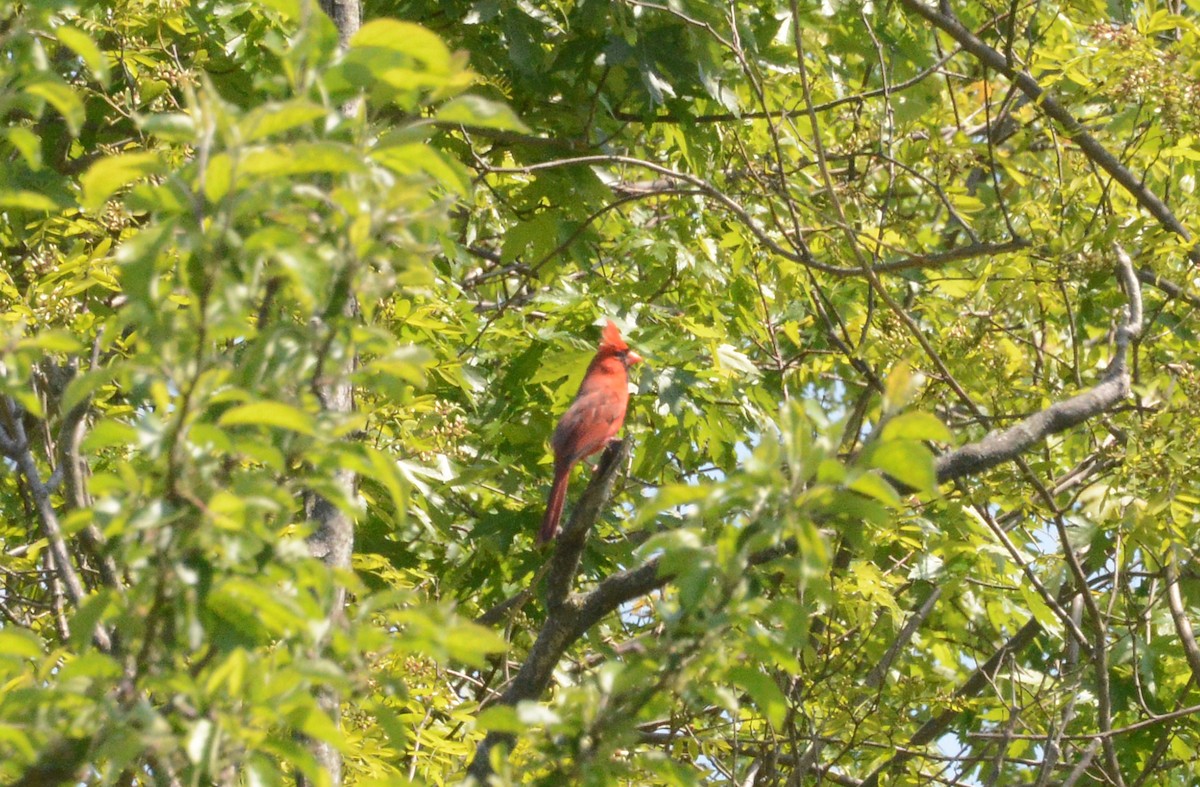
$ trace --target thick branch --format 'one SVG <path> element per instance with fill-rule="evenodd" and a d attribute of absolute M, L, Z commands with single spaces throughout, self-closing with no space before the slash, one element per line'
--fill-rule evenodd
<path fill-rule="evenodd" d="M 603 454 L 595 474 L 574 509 L 555 546 L 547 574 L 546 619 L 530 651 L 517 674 L 498 700 L 501 705 L 514 706 L 520 702 L 539 698 L 549 685 L 554 670 L 567 648 L 588 630 L 599 617 L 590 617 L 579 597 L 572 595 L 570 591 L 590 531 L 611 496 L 616 476 L 628 454 L 628 439 L 610 445 Z M 490 731 L 478 747 L 467 773 L 483 784 L 491 772 L 490 751 L 499 744 L 511 744 L 513 735 Z"/>
<path fill-rule="evenodd" d="M 361 26 L 361 0 L 319 0 L 319 5 L 325 13 L 333 22 L 338 31 L 340 44 L 344 48 L 348 46 L 350 40 Z"/>
<path fill-rule="evenodd" d="M 1127 364 L 1128 344 L 1140 334 L 1143 317 L 1140 283 L 1129 257 L 1121 245 L 1115 247 L 1118 260 L 1116 272 L 1126 291 L 1129 302 L 1126 317 L 1118 328 L 1114 356 L 1102 382 L 1088 391 L 1054 404 L 1006 429 L 992 432 L 979 441 L 940 456 L 935 464 L 939 483 L 982 472 L 1017 457 L 1050 435 L 1062 432 L 1110 409 L 1127 397 L 1130 391 L 1130 377 Z"/>
<path fill-rule="evenodd" d="M 1007 429 L 994 431 L 975 443 L 969 444 L 938 458 L 936 468 L 939 483 L 979 473 L 1016 458 L 1050 435 L 1064 431 L 1110 409 L 1129 394 L 1129 378 L 1121 357 L 1118 370 L 1111 367 L 1107 379 L 1092 389 L 1069 399 L 1056 403 Z"/>
<path fill-rule="evenodd" d="M 1156 288 L 1172 299 L 1182 300 L 1192 307 L 1200 308 L 1200 297 L 1188 292 L 1181 286 L 1160 276 L 1145 268 L 1141 268 L 1137 272 L 1138 279 L 1143 283 Z"/>

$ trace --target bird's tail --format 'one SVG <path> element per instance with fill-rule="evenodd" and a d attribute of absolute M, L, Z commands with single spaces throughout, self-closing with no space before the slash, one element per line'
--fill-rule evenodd
<path fill-rule="evenodd" d="M 556 466 L 554 479 L 546 510 L 538 536 L 537 543 L 541 545 L 551 541 L 556 534 L 564 506 L 566 493 L 568 489 L 571 465 L 560 468 Z"/>

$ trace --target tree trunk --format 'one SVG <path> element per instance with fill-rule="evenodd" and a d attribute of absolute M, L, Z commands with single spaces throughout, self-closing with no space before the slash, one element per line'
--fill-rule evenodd
<path fill-rule="evenodd" d="M 309 552 L 332 569 L 350 569 L 353 550 L 353 521 L 346 513 L 322 497 L 314 494 L 305 502 L 305 512 L 314 529 L 308 540 Z M 320 0 L 321 9 L 331 18 L 338 30 L 340 43 L 344 48 L 361 24 L 361 0 Z M 344 373 L 333 373 L 329 382 L 318 382 L 318 395 L 323 407 L 329 412 L 348 413 L 353 410 L 353 390 Z M 319 767 L 329 774 L 331 784 L 337 787 L 343 782 L 343 763 L 341 753 L 326 741 L 310 741 L 309 745 Z M 336 724 L 340 724 L 340 696 L 331 688 L 322 688 L 317 697 L 320 706 Z M 356 478 L 353 472 L 342 470 L 336 474 L 337 483 L 346 500 L 355 496 Z M 336 591 L 330 613 L 332 627 L 342 623 L 346 589 L 339 587 Z M 349 315 L 354 312 L 353 299 L 348 299 L 344 312 Z M 310 783 L 304 776 L 298 775 L 296 784 L 305 787 Z M 336 370 L 347 374 L 350 369 Z"/>

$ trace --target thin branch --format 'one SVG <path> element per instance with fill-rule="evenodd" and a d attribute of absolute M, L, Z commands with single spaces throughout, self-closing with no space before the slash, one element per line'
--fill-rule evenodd
<path fill-rule="evenodd" d="M 860 277 L 872 273 L 890 273 L 919 268 L 935 267 L 949 262 L 1016 251 L 1029 246 L 1028 242 L 1021 239 L 1015 239 L 999 243 L 981 243 L 937 253 L 912 255 L 866 267 L 843 267 L 821 262 L 804 252 L 795 252 L 781 246 L 741 204 L 705 179 L 646 160 L 622 155 L 592 155 L 537 163 L 518 167 L 486 167 L 485 172 L 489 174 L 527 174 L 541 170 L 598 164 L 623 165 L 637 167 L 690 184 L 705 196 L 723 205 L 743 224 L 768 251 L 809 268 L 842 278 Z"/>
<path fill-rule="evenodd" d="M 86 592 L 72 561 L 58 517 L 51 501 L 51 493 L 44 483 L 28 442 L 21 414 L 13 401 L 7 397 L 0 397 L 0 418 L 3 422 L 0 432 L 0 441 L 24 478 L 34 503 L 41 529 L 47 541 L 57 577 L 61 580 L 68 598 L 73 605 L 78 606 L 86 596 Z M 102 652 L 110 652 L 112 645 L 109 635 L 98 623 L 92 637 L 96 645 Z"/>
<path fill-rule="evenodd" d="M 1005 56 L 985 43 L 950 13 L 929 6 L 919 0 L 899 0 L 904 7 L 922 17 L 949 35 L 964 49 L 984 64 L 1007 77 L 1047 115 L 1061 124 L 1069 136 L 1092 162 L 1104 170 L 1123 187 L 1165 228 L 1177 235 L 1187 244 L 1192 240 L 1192 235 L 1164 202 L 1145 185 L 1142 178 L 1138 177 L 1097 141 L 1058 99 L 1055 95 L 1046 90 L 1027 72 L 1014 69 Z M 1200 265 L 1200 248 L 1190 248 L 1186 254 L 1192 262 Z"/>
<path fill-rule="evenodd" d="M 1184 606 L 1179 587 L 1178 557 L 1173 546 L 1163 566 L 1167 585 L 1167 597 L 1173 621 L 1194 680 L 1200 685 L 1200 651 Z"/>
<path fill-rule="evenodd" d="M 883 656 L 872 668 L 864 681 L 864 685 L 871 688 L 877 688 L 882 685 L 883 679 L 899 654 L 907 645 L 934 609 L 943 592 L 943 586 L 936 586 L 929 594 L 917 610 L 912 613 Z"/>

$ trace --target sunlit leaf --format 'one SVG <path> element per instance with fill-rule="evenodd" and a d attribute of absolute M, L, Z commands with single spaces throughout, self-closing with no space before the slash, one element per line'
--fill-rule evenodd
<path fill-rule="evenodd" d="M 157 154 L 150 152 L 122 154 L 101 159 L 91 166 L 81 180 L 83 191 L 83 206 L 93 210 L 100 208 L 117 191 L 133 181 L 160 171 L 162 167 L 162 162 Z"/>
<path fill-rule="evenodd" d="M 315 431 L 314 419 L 307 413 L 294 406 L 281 402 L 254 402 L 236 406 L 224 412 L 218 420 L 220 426 L 255 425 L 279 428 L 307 435 L 313 435 Z"/>

